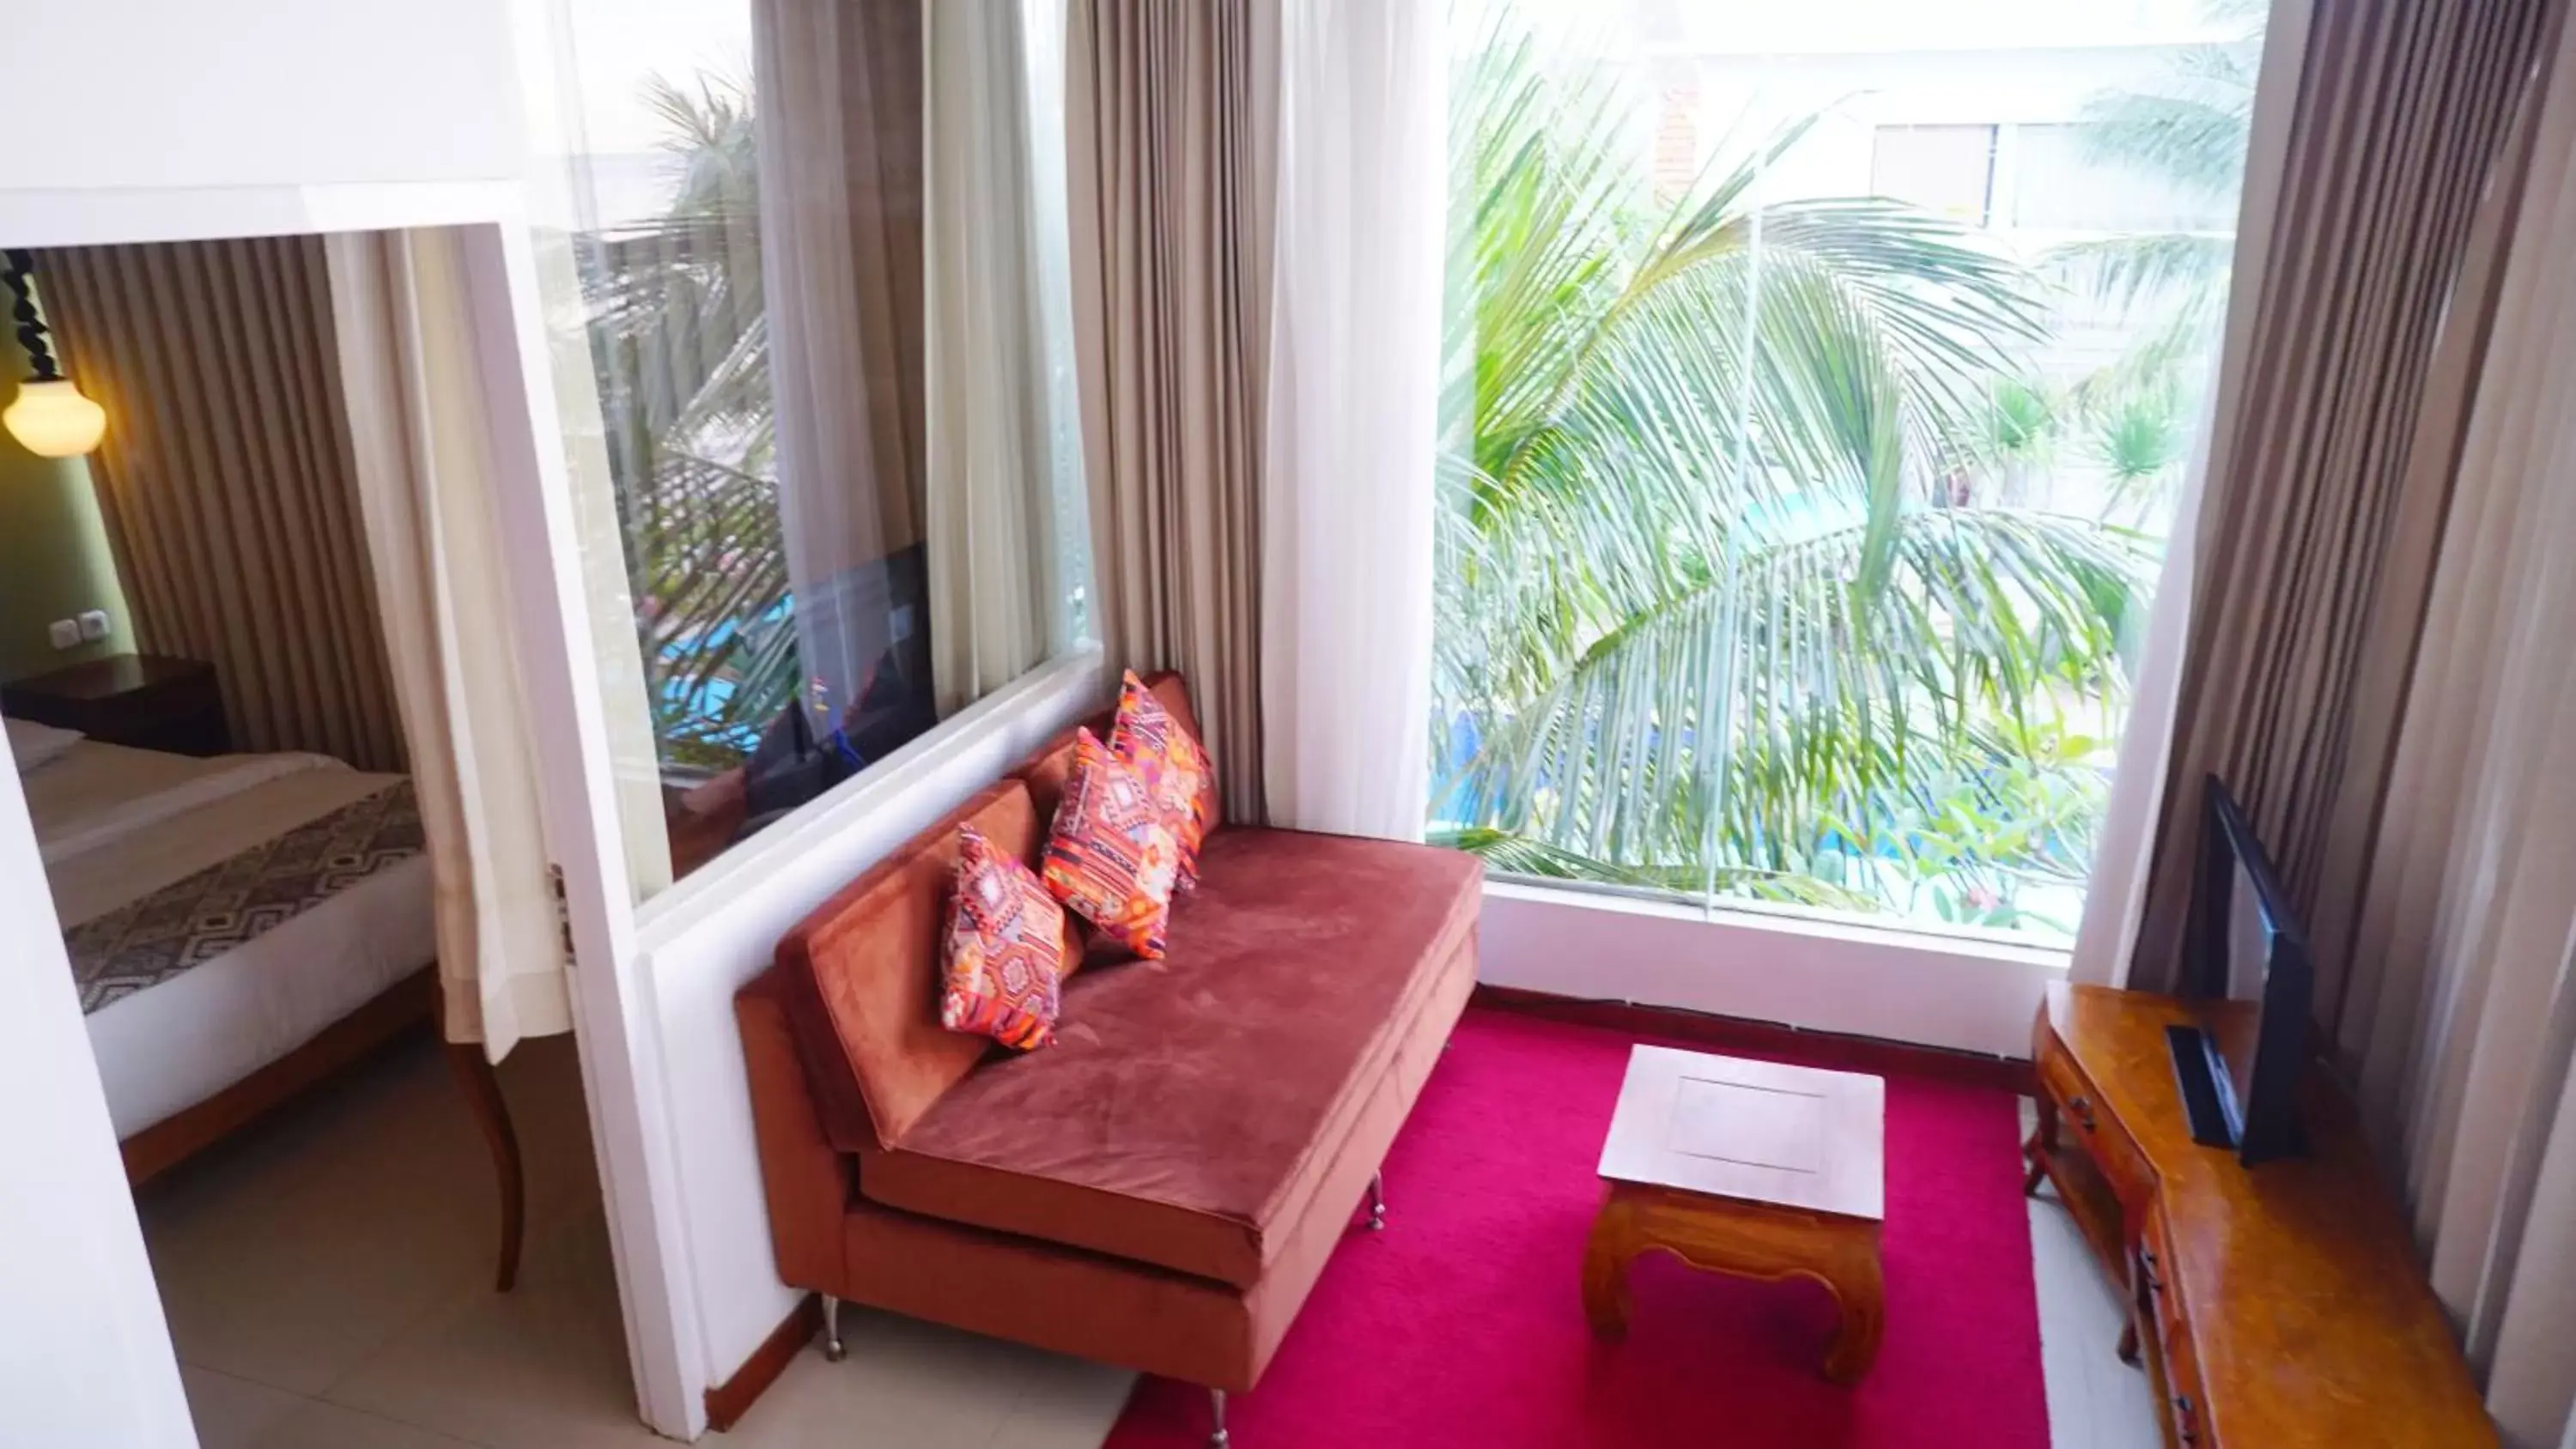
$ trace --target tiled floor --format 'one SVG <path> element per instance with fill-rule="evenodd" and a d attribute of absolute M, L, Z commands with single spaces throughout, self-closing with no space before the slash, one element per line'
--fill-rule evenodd
<path fill-rule="evenodd" d="M 437 1051 L 425 1044 L 398 1052 L 147 1189 L 139 1205 L 204 1449 L 640 1449 L 663 1442 L 636 1421 L 574 1057 L 568 1040 L 529 1042 L 502 1069 L 531 1172 L 530 1237 L 519 1288 L 507 1297 L 490 1291 L 494 1227 L 488 1160 Z M 1090 1449 L 1101 1442 L 1129 1391 L 1128 1374 L 855 1309 L 844 1317 L 850 1358 L 835 1366 L 809 1348 L 734 1432 L 708 1442 L 734 1449 L 829 1445 L 837 1449 Z M 2029 1206 L 2051 1431 L 2057 1449 L 2145 1449 L 2157 1439 L 2144 1377 L 2113 1355 L 2122 1310 L 2063 1208 L 2045 1194 Z"/>
<path fill-rule="evenodd" d="M 202 1444 L 208 1449 L 634 1449 L 665 1443 L 637 1422 L 572 1046 L 562 1039 L 525 1044 L 502 1069 L 531 1175 L 529 1241 L 518 1288 L 504 1297 L 489 1286 L 496 1230 L 488 1158 L 438 1053 L 426 1044 L 401 1050 L 146 1189 L 138 1203 Z M 1128 1375 L 890 1317 L 845 1313 L 850 1360 L 834 1366 L 809 1349 L 733 1433 L 707 1441 L 727 1449 L 825 1445 L 838 1449 L 1091 1449 L 1105 1436 L 1129 1390 Z"/>
<path fill-rule="evenodd" d="M 2145 1374 L 2118 1359 L 2115 1346 L 2125 1321 L 2124 1304 L 2097 1264 L 2074 1221 L 2047 1186 L 2028 1203 L 2035 1266 L 2043 1365 L 2054 1449 L 2157 1449 L 2161 1442 Z M 2024 1133 L 2031 1125 L 2032 1104 L 2024 1100 Z"/>

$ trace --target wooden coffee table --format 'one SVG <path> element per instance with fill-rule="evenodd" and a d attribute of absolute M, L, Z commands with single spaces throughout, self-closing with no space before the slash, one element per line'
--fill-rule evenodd
<path fill-rule="evenodd" d="M 1771 1064 L 1641 1045 L 1634 1048 L 1598 1168 L 1609 1188 L 1590 1237 L 1583 1273 L 1584 1305 L 1594 1331 L 1605 1338 L 1623 1337 L 1629 1314 L 1626 1265 L 1644 1251 L 1662 1248 L 1695 1268 L 1763 1280 L 1806 1277 L 1825 1285 L 1839 1303 L 1843 1322 L 1823 1361 L 1827 1378 L 1855 1382 L 1874 1362 L 1885 1327 L 1880 1235 L 1884 1203 L 1884 1083 L 1877 1077 Z"/>

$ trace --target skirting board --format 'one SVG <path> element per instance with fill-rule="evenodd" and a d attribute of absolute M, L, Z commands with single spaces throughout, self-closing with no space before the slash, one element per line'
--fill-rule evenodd
<path fill-rule="evenodd" d="M 730 1378 L 705 1390 L 704 1401 L 710 1430 L 730 1431 L 786 1370 L 797 1354 L 820 1333 L 823 1321 L 820 1295 L 808 1293 Z"/>
<path fill-rule="evenodd" d="M 1681 1009 L 1608 1000 L 1585 1000 L 1516 988 L 1478 984 L 1471 1005 L 1605 1028 L 1631 1035 L 1679 1039 L 1715 1049 L 1788 1056 L 1829 1069 L 1933 1079 L 2034 1096 L 2035 1080 L 2030 1061 L 1728 1017 Z"/>

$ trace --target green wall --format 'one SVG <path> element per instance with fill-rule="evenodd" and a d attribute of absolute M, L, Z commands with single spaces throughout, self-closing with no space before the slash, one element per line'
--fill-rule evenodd
<path fill-rule="evenodd" d="M 48 460 L 30 454 L 0 430 L 0 682 L 132 649 L 128 610 L 85 459 Z M 108 638 L 56 652 L 48 641 L 47 624 L 89 609 L 106 609 L 112 622 Z"/>

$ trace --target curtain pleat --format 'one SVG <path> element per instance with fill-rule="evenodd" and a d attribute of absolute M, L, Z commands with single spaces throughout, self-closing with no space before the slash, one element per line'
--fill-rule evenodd
<path fill-rule="evenodd" d="M 1264 793 L 1271 822 L 1294 829 L 1420 840 L 1427 815 L 1434 611 L 1434 511 L 1446 209 L 1447 36 L 1439 7 L 1384 6 L 1369 0 L 1304 0 L 1284 16 L 1280 144 L 1262 529 Z"/>
<path fill-rule="evenodd" d="M 1265 819 L 1261 698 L 1261 518 L 1280 14 L 1275 0 L 1071 0 L 1067 36 L 1067 113 L 1073 308 L 1093 546 L 1097 628 L 1110 666 L 1182 670 L 1219 771 L 1227 819 L 1253 823 Z"/>
<path fill-rule="evenodd" d="M 908 602 L 887 561 L 924 542 L 923 34 L 921 0 L 757 0 L 751 8 L 760 183 L 757 243 L 773 402 L 778 499 L 808 705 L 826 733 L 856 704 L 882 654 L 895 644 L 888 612 Z"/>
<path fill-rule="evenodd" d="M 111 414 L 110 431 L 91 464 L 143 650 L 209 660 L 217 668 L 237 748 L 325 752 L 365 769 L 402 770 L 406 757 L 355 500 L 349 440 L 339 401 L 327 282 L 319 238 L 299 237 L 74 248 L 45 255 L 47 294 L 67 360 Z"/>
<path fill-rule="evenodd" d="M 2435 1289 L 2452 1312 L 2507 1445 L 2544 1449 L 2576 1436 L 2576 1111 L 2569 1110 L 2576 1053 L 2576 652 L 2576 574 L 2565 563 L 2576 533 L 2576 204 L 2576 47 L 2563 32 L 2554 45 L 2553 82 L 2516 135 L 2530 162 L 2516 187 L 2495 316 L 2475 362 L 2474 407 L 2452 453 L 2446 527 L 2433 566 L 2409 683 L 2358 880 L 2337 1049 L 2356 1077 L 2365 1120 L 2400 1176 Z"/>
<path fill-rule="evenodd" d="M 503 533 L 460 234 L 452 229 L 336 234 L 326 242 L 340 371 L 345 380 L 364 535 L 401 648 L 397 658 L 400 705 L 418 749 L 414 781 L 435 878 L 443 1030 L 452 1041 L 478 1041 L 496 1063 L 522 1038 L 571 1031 L 566 945 L 550 875 L 527 687 L 520 671 L 511 574 Z"/>
<path fill-rule="evenodd" d="M 929 6 L 926 13 L 928 86 L 925 283 L 927 295 L 927 487 L 924 511 L 933 674 L 938 712 L 945 717 L 1070 647 L 1059 546 L 1042 301 L 1042 264 L 1020 8 L 1007 5 Z"/>
<path fill-rule="evenodd" d="M 2431 558 L 2440 550 L 2447 471 L 2410 468 L 2421 432 L 2456 428 L 2465 391 L 2429 378 L 2437 359 L 2459 365 L 2468 349 L 2442 347 L 2444 331 L 2482 331 L 2492 302 L 2463 285 L 2489 275 L 2470 263 L 2483 201 L 2508 149 L 2508 122 L 2539 52 L 2546 6 L 2538 0 L 2479 0 L 2444 6 L 2360 0 L 2316 8 L 2278 211 L 2265 256 L 2242 392 L 2214 442 L 2195 541 L 2197 568 L 2171 750 L 2129 983 L 2155 990 L 2176 986 L 2201 816 L 2200 778 L 2216 772 L 2245 806 L 2300 911 L 2320 922 L 2350 908 L 2320 898 L 2348 788 L 2373 788 L 2386 769 L 2387 734 L 2359 726 L 2401 708 Z M 2325 1009 L 2332 1011 L 2341 986 L 2337 962 L 2320 955 Z M 2426 419 L 2427 398 L 2449 401 L 2450 416 Z"/>

